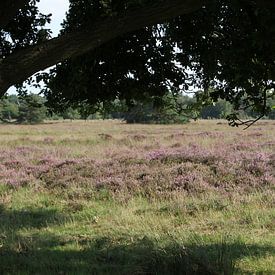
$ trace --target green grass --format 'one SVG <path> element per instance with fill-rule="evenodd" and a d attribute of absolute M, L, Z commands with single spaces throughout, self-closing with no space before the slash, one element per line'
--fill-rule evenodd
<path fill-rule="evenodd" d="M 238 189 L 227 192 L 184 192 L 173 190 L 159 194 L 156 189 L 146 192 L 128 192 L 124 189 L 113 191 L 107 188 L 99 188 L 79 182 L 52 187 L 38 180 L 20 187 L 13 187 L 6 184 L 0 184 L 0 274 L 166 274 L 275 274 L 275 225 L 274 186 L 251 189 L 247 192 L 238 192 Z M 41 134 L 38 126 L 25 126 L 21 128 L 9 128 L 14 138 L 2 137 L 5 150 L 18 145 L 18 136 L 29 134 L 30 139 L 41 140 L 46 136 L 55 136 L 54 144 L 41 144 L 41 149 L 72 145 L 67 155 L 77 157 L 84 154 L 99 158 L 103 156 L 106 149 L 112 148 L 113 152 L 126 149 L 137 150 L 143 146 L 155 146 L 156 139 L 171 144 L 176 142 L 163 137 L 164 133 L 168 134 L 184 127 L 191 132 L 205 126 L 157 126 L 118 126 L 106 121 L 110 128 L 103 128 L 102 124 L 83 129 L 76 123 L 57 125 L 42 125 Z M 134 141 L 121 145 L 121 139 L 136 129 L 147 136 L 150 141 Z M 96 137 L 101 132 L 110 133 L 115 140 L 106 141 Z M 71 137 L 72 141 L 68 143 L 61 142 L 69 137 L 70 126 L 76 132 L 76 136 Z M 210 139 L 198 141 L 212 147 L 214 140 Z M 264 138 L 268 140 L 272 134 L 268 129 Z M 226 136 L 227 142 L 232 142 L 235 136 Z M 230 132 L 225 125 L 219 131 Z M 27 138 L 21 145 L 32 144 Z M 209 124 L 209 128 L 216 129 L 215 123 Z M 78 144 L 77 140 L 83 141 Z"/>
<path fill-rule="evenodd" d="M 142 197 L 133 197 L 127 200 L 116 198 L 107 191 L 92 192 L 76 189 L 53 192 L 23 188 L 13 190 L 1 188 L 1 198 L 6 200 L 0 211 L 0 240 L 1 274 L 158 274 L 236 274 L 241 273 L 253 274 L 257 273 L 268 274 L 275 272 L 274 257 L 274 211 L 271 198 L 262 193 L 252 194 L 232 200 L 211 195 L 190 198 L 183 195 L 175 195 L 168 199 L 149 200 Z"/>

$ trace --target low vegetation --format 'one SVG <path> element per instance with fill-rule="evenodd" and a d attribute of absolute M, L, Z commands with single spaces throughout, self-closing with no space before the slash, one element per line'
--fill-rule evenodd
<path fill-rule="evenodd" d="M 131 125 L 116 121 L 86 121 L 64 122 L 56 121 L 37 126 L 19 125 L 0 125 L 0 274 L 238 274 L 271 274 L 275 272 L 274 209 L 275 163 L 274 121 L 262 121 L 245 131 L 228 127 L 226 121 L 202 121 L 181 125 Z"/>

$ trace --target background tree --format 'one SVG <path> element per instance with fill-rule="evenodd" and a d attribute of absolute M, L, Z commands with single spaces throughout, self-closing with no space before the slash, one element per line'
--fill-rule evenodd
<path fill-rule="evenodd" d="M 33 124 L 42 123 L 45 118 L 47 113 L 47 109 L 44 105 L 44 99 L 37 95 L 33 94 L 27 96 L 20 102 L 19 109 L 19 114 L 17 118 L 17 122 L 20 123 L 24 123 Z"/>
<path fill-rule="evenodd" d="M 71 108 L 73 107 L 68 107 L 67 109 L 63 111 L 60 115 L 61 115 L 63 119 L 69 119 L 71 120 L 80 119 L 81 117 L 77 109 Z"/>
<path fill-rule="evenodd" d="M 11 95 L 2 99 L 0 103 L 0 116 L 1 120 L 5 122 L 7 121 L 9 122 L 18 118 L 19 112 L 19 102 L 17 96 L 13 95 Z"/>
<path fill-rule="evenodd" d="M 219 100 L 218 102 L 214 103 L 211 105 L 203 107 L 201 111 L 201 118 L 206 119 L 211 118 L 220 119 L 224 119 L 233 112 L 233 106 L 228 102 L 224 100 Z"/>
<path fill-rule="evenodd" d="M 40 117 L 39 122 L 42 122 L 43 118 L 50 120 L 73 119 L 117 119 L 124 120 L 129 123 L 186 123 L 191 118 L 205 118 L 203 119 L 213 118 L 218 119 L 227 117 L 233 110 L 232 104 L 224 100 L 219 100 L 215 105 L 200 106 L 200 111 L 194 112 L 194 106 L 198 104 L 195 97 L 180 95 L 176 95 L 171 92 L 167 96 L 150 98 L 146 101 L 132 101 L 130 106 L 123 100 L 116 100 L 98 104 L 97 107 L 83 104 L 75 107 L 70 107 L 61 112 L 53 113 L 45 106 L 47 100 L 43 97 L 38 95 L 32 95 L 39 104 L 34 104 L 30 107 L 26 102 L 30 102 L 29 95 L 26 97 L 19 97 L 16 95 L 10 95 L 0 100 L 0 120 L 4 123 L 37 123 L 37 113 Z M 252 108 L 248 108 L 240 111 L 240 118 L 244 119 L 251 118 L 255 118 L 260 115 L 254 112 Z M 275 119 L 275 100 L 269 99 L 267 103 L 272 110 L 266 118 L 271 119 Z M 29 116 L 33 116 L 34 120 L 25 118 Z M 32 111 L 35 106 L 35 113 Z"/>

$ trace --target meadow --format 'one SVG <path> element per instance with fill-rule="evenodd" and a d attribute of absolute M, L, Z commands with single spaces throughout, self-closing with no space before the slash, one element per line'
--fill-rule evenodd
<path fill-rule="evenodd" d="M 50 122 L 40 125 L 0 125 L 0 274 L 275 274 L 275 121 L 262 121 L 245 131 L 240 128 L 230 128 L 225 121 L 198 121 L 183 125 L 128 125 L 121 121 L 96 121 Z"/>

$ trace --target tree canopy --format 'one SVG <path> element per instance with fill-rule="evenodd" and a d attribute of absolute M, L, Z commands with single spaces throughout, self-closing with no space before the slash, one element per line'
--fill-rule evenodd
<path fill-rule="evenodd" d="M 174 0 L 167 1 L 105 0 L 89 0 L 85 1 L 71 0 L 68 14 L 59 37 L 50 40 L 50 31 L 43 26 L 50 20 L 50 15 L 41 15 L 36 7 L 36 1 L 12 1 L 18 9 L 10 15 L 9 19 L 2 18 L 0 22 L 0 88 L 2 95 L 11 84 L 19 84 L 34 73 L 51 65 L 58 64 L 50 73 L 39 75 L 37 79 L 42 79 L 47 83 L 44 92 L 50 106 L 56 109 L 84 103 L 92 105 L 117 99 L 126 100 L 130 105 L 133 100 L 152 97 L 157 104 L 158 98 L 168 93 L 180 93 L 187 90 L 189 86 L 198 88 L 203 92 L 197 93 L 198 103 L 203 104 L 220 99 L 224 99 L 234 104 L 235 108 L 252 108 L 263 115 L 268 113 L 272 107 L 266 104 L 268 98 L 274 97 L 275 79 L 275 4 L 268 0 L 233 0 L 202 1 Z M 233 114 L 231 120 L 236 120 Z"/>

